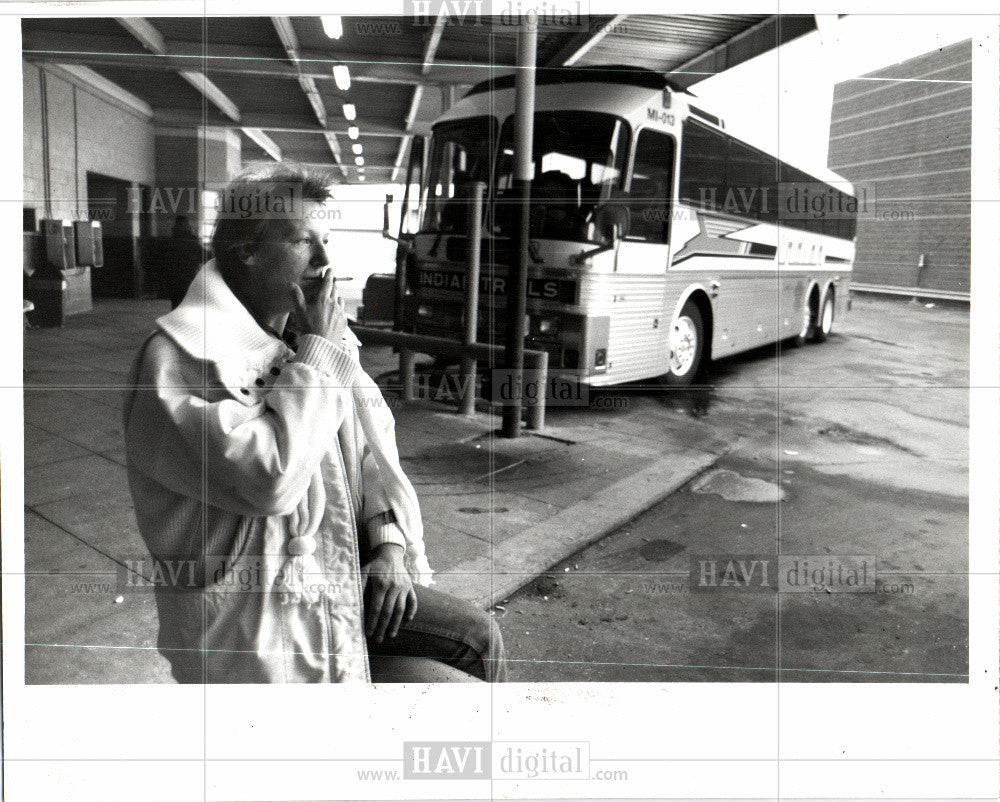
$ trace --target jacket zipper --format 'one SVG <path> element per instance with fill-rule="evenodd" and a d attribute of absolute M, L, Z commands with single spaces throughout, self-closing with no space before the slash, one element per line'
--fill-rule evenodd
<path fill-rule="evenodd" d="M 353 535 L 350 539 L 350 544 L 359 609 L 361 651 L 364 664 L 365 678 L 367 682 L 371 681 L 370 669 L 365 634 L 363 598 L 363 589 L 360 575 L 361 569 L 358 551 L 357 539 L 359 531 L 354 509 L 354 489 L 352 485 L 338 437 L 337 442 L 337 453 L 350 496 L 349 513 Z"/>

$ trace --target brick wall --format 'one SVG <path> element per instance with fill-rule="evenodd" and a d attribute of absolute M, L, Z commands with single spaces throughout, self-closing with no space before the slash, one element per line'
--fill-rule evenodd
<path fill-rule="evenodd" d="M 45 190 L 45 182 L 43 174 L 43 143 L 41 119 L 41 79 L 39 70 L 35 66 L 24 62 L 23 67 L 23 189 L 24 205 L 36 209 L 38 218 L 43 217 Z"/>
<path fill-rule="evenodd" d="M 872 188 L 875 200 L 868 213 L 859 218 L 855 282 L 969 292 L 970 286 L 971 78 L 971 41 L 965 41 L 836 85 L 831 120 L 829 167 L 858 185 Z M 923 253 L 924 268 L 918 267 Z"/>
<path fill-rule="evenodd" d="M 98 90 L 57 71 L 40 68 L 25 61 L 22 65 L 24 89 L 24 205 L 34 207 L 39 218 L 46 216 L 44 151 L 47 143 L 49 196 L 52 216 L 78 218 L 88 215 L 86 174 L 88 170 L 128 181 L 152 185 L 155 178 L 153 125 L 145 116 L 106 96 Z"/>

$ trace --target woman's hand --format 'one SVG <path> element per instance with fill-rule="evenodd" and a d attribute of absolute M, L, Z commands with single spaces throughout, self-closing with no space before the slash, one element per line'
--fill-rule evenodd
<path fill-rule="evenodd" d="M 403 546 L 387 542 L 375 548 L 373 559 L 362 568 L 362 579 L 366 603 L 366 635 L 377 643 L 381 643 L 386 635 L 391 638 L 395 637 L 403 620 L 412 620 L 417 610 L 417 598 L 411 580 L 403 562 Z"/>
<path fill-rule="evenodd" d="M 347 318 L 343 301 L 336 292 L 333 270 L 328 269 L 321 280 L 319 288 L 314 297 L 307 301 L 302 289 L 298 284 L 289 284 L 289 289 L 294 305 L 294 311 L 297 331 L 301 334 L 312 334 L 321 336 L 333 342 L 338 342 L 343 339 L 347 326 Z"/>

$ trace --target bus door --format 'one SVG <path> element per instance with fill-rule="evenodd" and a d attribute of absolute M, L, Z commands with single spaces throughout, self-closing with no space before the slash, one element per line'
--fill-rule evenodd
<path fill-rule="evenodd" d="M 647 376 L 661 372 L 669 357 L 670 310 L 674 304 L 667 299 L 667 270 L 669 263 L 670 216 L 674 207 L 672 201 L 674 168 L 676 148 L 674 136 L 644 127 L 637 132 L 631 173 L 626 200 L 629 210 L 629 224 L 618 250 L 616 263 L 617 293 L 624 305 L 618 316 L 619 339 L 624 340 L 615 351 L 625 348 L 637 365 L 643 365 Z M 630 322 L 627 327 L 622 325 L 627 318 Z"/>
<path fill-rule="evenodd" d="M 655 130 L 641 129 L 637 136 L 631 178 L 626 200 L 629 210 L 629 227 L 619 248 L 616 272 L 664 275 L 668 264 L 671 202 L 675 145 L 673 136 Z"/>

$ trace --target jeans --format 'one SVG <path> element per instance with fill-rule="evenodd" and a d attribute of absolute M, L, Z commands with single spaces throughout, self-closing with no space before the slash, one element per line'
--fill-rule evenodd
<path fill-rule="evenodd" d="M 421 586 L 413 585 L 417 598 L 417 612 L 413 619 L 402 623 L 395 638 L 385 637 L 382 643 L 367 640 L 373 678 L 377 682 L 431 682 L 468 681 L 469 677 L 488 682 L 501 682 L 506 680 L 506 665 L 501 634 L 498 626 L 490 614 L 461 599 Z M 396 658 L 425 658 L 421 660 L 405 660 Z"/>

